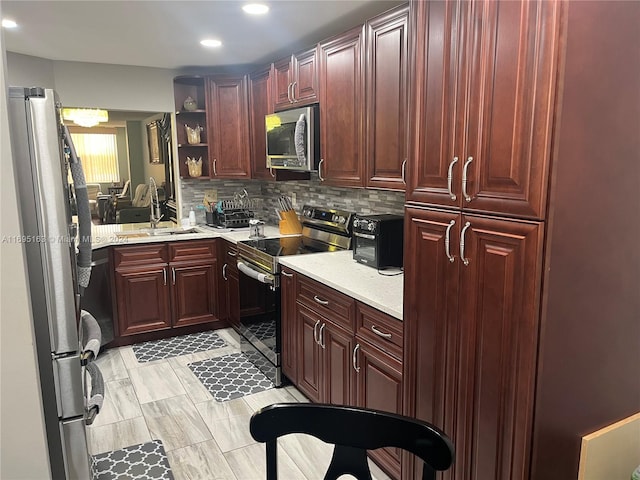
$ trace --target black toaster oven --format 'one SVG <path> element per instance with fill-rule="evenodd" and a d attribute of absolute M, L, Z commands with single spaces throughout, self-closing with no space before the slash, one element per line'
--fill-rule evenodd
<path fill-rule="evenodd" d="M 391 267 L 402 267 L 403 261 L 403 216 L 390 214 L 379 214 L 375 215 L 356 215 L 353 224 L 353 235 L 352 239 L 353 249 L 353 258 L 358 262 L 379 269 Z"/>

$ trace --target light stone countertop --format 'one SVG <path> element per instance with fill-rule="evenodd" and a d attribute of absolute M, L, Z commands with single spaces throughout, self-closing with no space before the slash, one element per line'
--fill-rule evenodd
<path fill-rule="evenodd" d="M 279 257 L 279 263 L 345 294 L 401 320 L 403 319 L 403 285 L 404 275 L 384 276 L 389 273 L 380 274 L 377 269 L 357 263 L 353 258 L 353 251 L 343 251 Z"/>

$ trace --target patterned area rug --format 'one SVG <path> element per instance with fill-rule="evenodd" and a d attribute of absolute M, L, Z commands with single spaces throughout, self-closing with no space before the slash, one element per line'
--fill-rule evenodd
<path fill-rule="evenodd" d="M 216 401 L 221 402 L 266 390 L 274 387 L 273 383 L 241 353 L 237 353 L 189 364 L 187 365 L 212 395 Z"/>
<path fill-rule="evenodd" d="M 91 458 L 91 466 L 92 480 L 174 480 L 162 442 L 158 439 L 154 441 L 128 447 L 118 450 L 96 455 Z"/>
<path fill-rule="evenodd" d="M 157 360 L 198 352 L 219 348 L 227 346 L 226 342 L 213 331 L 203 332 L 154 341 L 144 342 L 133 346 L 133 350 L 138 362 L 142 363 Z"/>

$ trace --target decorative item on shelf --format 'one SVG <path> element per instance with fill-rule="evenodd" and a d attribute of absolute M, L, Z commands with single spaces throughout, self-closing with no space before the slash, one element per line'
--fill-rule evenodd
<path fill-rule="evenodd" d="M 192 177 L 200 177 L 202 174 L 202 156 L 197 160 L 193 157 L 187 157 L 187 160 L 184 162 L 187 164 L 188 168 L 189 175 Z"/>
<path fill-rule="evenodd" d="M 187 133 L 187 140 L 189 144 L 197 144 L 201 143 L 201 137 L 200 133 L 204 130 L 198 123 L 194 129 L 185 124 L 185 128 Z"/>
<path fill-rule="evenodd" d="M 189 111 L 195 111 L 197 108 L 197 102 L 190 96 L 188 96 L 185 100 L 183 104 L 184 110 Z"/>

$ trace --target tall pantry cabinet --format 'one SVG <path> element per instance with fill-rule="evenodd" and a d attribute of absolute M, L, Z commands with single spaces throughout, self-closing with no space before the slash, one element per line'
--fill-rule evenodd
<path fill-rule="evenodd" d="M 640 410 L 640 299 L 640 255 L 632 240 L 640 235 L 640 203 L 636 198 L 639 165 L 640 67 L 637 56 L 640 6 L 637 2 L 481 1 L 410 2 L 411 55 L 414 62 L 410 99 L 410 131 L 405 224 L 405 413 L 433 422 L 451 436 L 456 448 L 456 463 L 442 478 L 461 480 L 577 479 L 581 436 Z M 403 478 L 418 478 L 422 470 L 405 456 Z"/>

